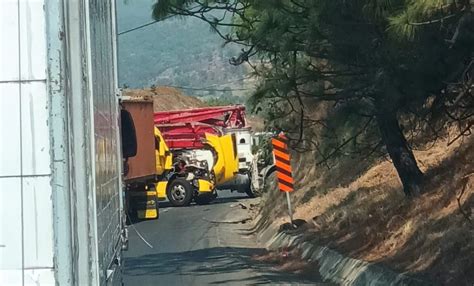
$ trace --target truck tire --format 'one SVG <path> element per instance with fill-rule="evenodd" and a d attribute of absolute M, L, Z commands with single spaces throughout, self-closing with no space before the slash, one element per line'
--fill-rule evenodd
<path fill-rule="evenodd" d="M 180 207 L 183 206 L 187 206 L 191 203 L 193 196 L 194 189 L 192 185 L 186 180 L 182 178 L 177 178 L 172 181 L 167 190 L 167 196 L 170 203 L 174 206 Z"/>
<path fill-rule="evenodd" d="M 262 195 L 266 188 L 267 189 L 269 184 L 271 184 L 272 180 L 274 183 L 275 179 L 274 174 L 276 169 L 274 164 L 270 166 L 266 167 L 263 171 L 264 180 L 263 183 L 263 188 L 256 190 L 253 188 L 251 183 L 250 182 L 248 188 L 246 191 L 247 195 L 252 198 L 263 196 Z M 249 180 L 251 181 L 252 179 L 249 175 Z"/>
<path fill-rule="evenodd" d="M 206 205 L 213 201 L 215 199 L 215 195 L 213 194 L 210 194 L 206 195 L 200 195 L 195 197 L 195 202 L 199 205 Z"/>
<path fill-rule="evenodd" d="M 243 186 L 241 186 L 245 189 L 245 193 L 251 198 L 261 197 L 261 193 L 256 190 L 254 190 L 251 184 L 251 179 L 249 175 L 249 181 Z"/>
<path fill-rule="evenodd" d="M 248 187 L 245 192 L 246 192 L 246 193 L 250 198 L 254 198 L 262 196 L 261 195 L 261 193 L 259 191 L 255 190 L 250 186 L 248 186 Z"/>

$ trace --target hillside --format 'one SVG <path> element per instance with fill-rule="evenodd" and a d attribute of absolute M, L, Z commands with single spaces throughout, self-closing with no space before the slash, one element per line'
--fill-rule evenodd
<path fill-rule="evenodd" d="M 425 193 L 411 201 L 403 195 L 401 183 L 391 162 L 384 158 L 371 164 L 348 159 L 329 170 L 323 167 L 316 167 L 309 154 L 295 156 L 293 163 L 296 170 L 297 189 L 292 195 L 295 205 L 295 218 L 307 221 L 308 227 L 305 232 L 305 240 L 334 249 L 348 256 L 385 265 L 395 270 L 441 285 L 471 285 L 474 280 L 474 230 L 472 214 L 474 208 L 474 137 L 470 136 L 448 146 L 448 140 L 441 140 L 423 150 L 414 151 L 419 163 L 426 175 L 425 182 Z M 285 197 L 273 189 L 265 195 L 262 211 L 265 219 L 263 223 L 278 226 L 288 221 Z"/>
<path fill-rule="evenodd" d="M 151 87 L 153 88 L 135 89 L 127 89 L 123 90 L 123 95 L 125 96 L 143 98 L 153 98 L 154 104 L 154 112 L 161 111 L 192 108 L 197 107 L 202 107 L 206 105 L 202 101 L 195 97 L 185 95 L 182 92 L 175 88 L 165 87 Z"/>
<path fill-rule="evenodd" d="M 229 59 L 239 53 L 239 48 L 234 45 L 223 46 L 223 42 L 215 33 L 211 31 L 208 25 L 196 19 L 175 17 L 119 36 L 118 41 L 119 85 L 123 87 L 134 88 L 144 88 L 156 85 L 178 86 L 185 92 L 192 92 L 193 96 L 222 97 L 233 99 L 234 96 L 242 96 L 246 94 L 245 90 L 249 85 L 245 79 L 247 71 L 243 66 L 233 66 L 228 63 Z M 138 0 L 130 1 L 118 0 L 117 4 L 118 20 L 118 29 L 119 33 L 152 21 L 151 14 L 151 7 L 155 0 Z"/>

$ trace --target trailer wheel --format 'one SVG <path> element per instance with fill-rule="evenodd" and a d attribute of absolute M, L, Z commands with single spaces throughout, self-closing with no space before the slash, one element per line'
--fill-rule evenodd
<path fill-rule="evenodd" d="M 168 199 L 173 206 L 187 206 L 191 203 L 193 196 L 193 188 L 191 184 L 186 180 L 181 178 L 177 178 L 172 181 L 167 190 L 167 195 Z"/>

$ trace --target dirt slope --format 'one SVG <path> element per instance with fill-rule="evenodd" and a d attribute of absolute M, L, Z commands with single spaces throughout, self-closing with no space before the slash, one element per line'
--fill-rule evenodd
<path fill-rule="evenodd" d="M 161 111 L 182 109 L 198 107 L 202 107 L 206 105 L 202 101 L 195 97 L 185 95 L 175 88 L 167 87 L 153 87 L 155 88 L 137 89 L 127 89 L 123 90 L 124 97 L 125 96 L 144 98 L 153 98 L 154 104 L 154 111 Z"/>
<path fill-rule="evenodd" d="M 297 191 L 291 195 L 296 205 L 295 218 L 306 220 L 311 226 L 306 235 L 306 239 L 321 245 L 326 245 L 352 257 L 381 263 L 401 272 L 407 272 L 416 276 L 444 285 L 474 285 L 474 229 L 472 213 L 474 209 L 474 135 L 448 146 L 447 140 L 442 140 L 424 150 L 414 152 L 420 165 L 426 175 L 425 193 L 418 198 L 409 200 L 404 197 L 399 179 L 391 162 L 384 160 L 367 165 L 362 162 L 348 162 L 330 170 L 315 167 L 311 163 L 311 156 L 295 157 L 294 162 L 298 185 Z M 275 223 L 280 224 L 287 221 L 285 200 L 283 195 L 273 190 L 273 194 L 266 194 L 267 206 L 272 206 L 266 212 L 271 221 L 280 216 Z"/>

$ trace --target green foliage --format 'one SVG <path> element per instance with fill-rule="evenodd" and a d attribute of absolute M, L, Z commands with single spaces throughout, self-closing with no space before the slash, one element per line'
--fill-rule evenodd
<path fill-rule="evenodd" d="M 336 158 L 348 156 L 352 158 L 363 156 L 367 157 L 373 153 L 380 152 L 380 135 L 375 120 L 360 115 L 365 114 L 369 112 L 366 106 L 358 102 L 349 102 L 349 103 L 336 107 L 327 115 L 326 126 L 320 132 L 319 148 L 322 157 L 319 160 L 326 158 Z M 334 146 L 340 146 L 335 149 Z"/>
<path fill-rule="evenodd" d="M 295 99 L 302 106 L 302 100 L 335 100 L 340 104 L 357 99 L 367 108 L 373 108 L 369 113 L 386 112 L 417 112 L 431 94 L 437 93 L 445 87 L 444 81 L 460 70 L 473 48 L 472 42 L 457 43 L 454 47 L 446 43 L 447 36 L 452 36 L 469 8 L 468 1 L 438 0 L 357 0 L 353 1 L 337 0 L 288 0 L 268 1 L 246 0 L 206 1 L 199 4 L 194 1 L 169 0 L 156 2 L 153 12 L 157 19 L 171 13 L 194 16 L 210 23 L 213 28 L 222 32 L 228 41 L 246 45 L 242 53 L 243 59 L 250 55 L 266 63 L 256 66 L 255 73 L 263 79 L 257 91 L 248 102 L 256 111 L 263 102 L 268 105 L 270 119 L 276 118 L 283 112 L 282 104 L 293 112 L 299 112 L 300 107 L 293 107 Z M 230 11 L 233 16 L 232 21 L 207 17 L 209 11 L 214 9 L 221 11 Z M 328 82 L 332 88 L 326 88 Z"/>
<path fill-rule="evenodd" d="M 268 120 L 276 128 L 289 132 L 292 139 L 305 148 L 309 146 L 321 146 L 320 141 L 327 143 L 320 154 L 325 160 L 326 154 L 335 155 L 354 151 L 358 146 L 375 147 L 382 140 L 402 180 L 405 193 L 418 192 L 422 176 L 412 152 L 399 123 L 399 118 L 414 113 L 418 119 L 423 120 L 423 115 L 430 111 L 426 108 L 428 99 L 436 97 L 435 101 L 448 102 L 454 99 L 452 94 L 446 96 L 443 92 L 448 89 L 448 82 L 461 76 L 474 52 L 474 22 L 470 0 L 277 0 L 233 0 L 200 2 L 171 0 L 158 2 L 154 7 L 154 13 L 158 18 L 171 13 L 198 18 L 208 23 L 226 41 L 243 45 L 239 58 L 235 58 L 230 62 L 236 65 L 247 62 L 254 68 L 254 72 L 261 80 L 257 90 L 248 103 L 254 111 L 263 110 Z M 323 106 L 323 102 L 333 102 L 332 106 L 326 106 L 326 115 L 320 118 L 308 107 Z M 226 11 L 232 15 L 232 19 L 209 17 L 209 11 Z M 307 133 L 315 124 L 326 131 Z"/>
<path fill-rule="evenodd" d="M 204 101 L 206 105 L 211 106 L 223 106 L 230 105 L 239 104 L 243 103 L 243 98 L 239 96 L 234 96 L 231 94 L 227 96 L 211 97 L 203 98 L 202 100 Z"/>
<path fill-rule="evenodd" d="M 170 11 L 169 12 L 168 7 L 174 6 L 181 7 L 185 7 L 195 2 L 194 0 L 160 0 L 153 4 L 153 18 L 156 20 L 160 20 L 168 16 Z"/>
<path fill-rule="evenodd" d="M 429 28 L 428 26 L 444 19 L 447 23 L 452 14 L 447 9 L 453 1 L 451 0 L 411 0 L 409 1 L 405 1 L 403 8 L 397 13 L 390 15 L 388 19 L 390 23 L 389 28 L 396 36 L 402 39 L 414 40 L 416 35 L 422 32 L 422 29 Z"/>

